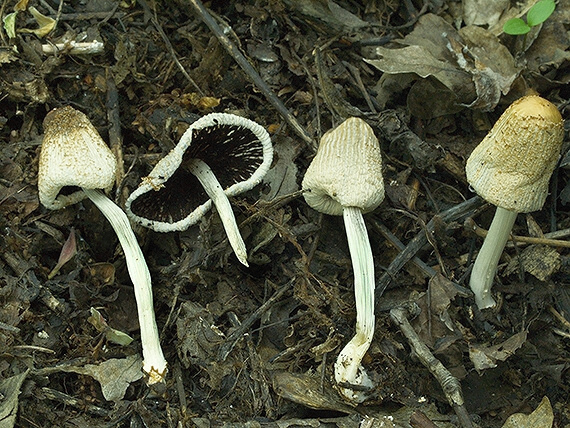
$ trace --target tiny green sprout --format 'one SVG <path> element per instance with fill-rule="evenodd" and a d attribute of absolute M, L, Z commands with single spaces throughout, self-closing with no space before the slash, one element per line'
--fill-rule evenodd
<path fill-rule="evenodd" d="M 520 18 L 513 18 L 506 21 L 503 27 L 504 32 L 511 35 L 522 35 L 527 33 L 534 27 L 542 23 L 549 18 L 555 9 L 555 0 L 541 0 L 532 6 L 527 13 L 527 22 Z"/>

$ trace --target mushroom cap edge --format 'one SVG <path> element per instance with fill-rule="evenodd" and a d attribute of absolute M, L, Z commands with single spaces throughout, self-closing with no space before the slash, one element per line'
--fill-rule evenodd
<path fill-rule="evenodd" d="M 185 153 L 192 143 L 192 135 L 193 131 L 221 124 L 232 124 L 249 129 L 257 138 L 262 146 L 263 158 L 262 162 L 252 175 L 247 180 L 233 184 L 223 191 L 229 196 L 234 196 L 247 191 L 259 184 L 271 166 L 273 158 L 273 148 L 270 136 L 263 126 L 249 119 L 237 115 L 226 113 L 210 113 L 193 122 L 181 137 L 177 145 L 165 156 L 159 161 L 137 189 L 131 193 L 126 201 L 125 208 L 130 218 L 134 221 L 157 232 L 164 232 L 183 231 L 196 223 L 211 209 L 212 203 L 211 198 L 198 206 L 186 217 L 176 222 L 165 222 L 139 216 L 132 211 L 132 203 L 141 195 L 161 188 L 181 165 Z"/>

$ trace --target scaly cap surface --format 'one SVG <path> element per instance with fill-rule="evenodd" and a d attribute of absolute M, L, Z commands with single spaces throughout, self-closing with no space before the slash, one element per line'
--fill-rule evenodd
<path fill-rule="evenodd" d="M 531 95 L 519 99 L 509 106 L 483 140 L 473 151 L 466 163 L 467 180 L 477 193 L 487 201 L 497 206 L 516 212 L 532 212 L 542 208 L 548 192 L 548 184 L 559 157 L 564 134 L 563 120 L 557 108 L 550 102 L 536 95 Z"/>
<path fill-rule="evenodd" d="M 325 133 L 322 138 L 317 153 L 306 171 L 302 184 L 305 200 L 311 207 L 320 212 L 331 215 L 342 215 L 344 207 L 358 207 L 365 213 L 373 210 L 384 200 L 384 187 L 382 175 L 382 159 L 379 143 L 371 127 L 363 120 L 359 118 L 349 118 L 336 128 Z"/>
<path fill-rule="evenodd" d="M 92 189 L 106 189 L 112 186 L 115 178 L 116 160 L 112 152 L 102 139 L 85 114 L 69 106 L 50 111 L 44 120 L 44 136 L 39 159 L 38 183 L 39 199 L 44 206 L 50 209 L 59 209 L 78 202 L 86 197 L 85 193 L 80 189 L 68 195 L 59 194 L 62 188 L 68 186 Z"/>

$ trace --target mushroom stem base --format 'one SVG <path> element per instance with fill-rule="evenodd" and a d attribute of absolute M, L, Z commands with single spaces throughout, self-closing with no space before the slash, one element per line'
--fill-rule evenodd
<path fill-rule="evenodd" d="M 207 194 L 211 199 L 217 210 L 220 217 L 230 244 L 239 261 L 248 267 L 246 246 L 242 238 L 232 209 L 228 198 L 218 180 L 211 169 L 206 163 L 199 159 L 192 159 L 184 165 L 199 180 Z"/>
<path fill-rule="evenodd" d="M 474 263 L 469 284 L 475 296 L 476 303 L 479 309 L 484 309 L 494 307 L 496 303 L 492 296 L 491 289 L 501 255 L 508 239 L 517 216 L 517 213 L 497 206 L 496 212 L 491 224 L 487 235 Z"/>
<path fill-rule="evenodd" d="M 366 389 L 372 388 L 373 384 L 365 370 L 361 365 L 361 361 L 369 348 L 372 341 L 375 326 L 374 305 L 374 266 L 372 252 L 361 209 L 354 207 L 344 207 L 343 215 L 354 274 L 354 287 L 357 316 L 356 327 L 356 334 L 340 353 L 335 364 L 335 381 L 341 385 L 340 391 L 348 400 L 358 403 L 366 399 Z M 351 389 L 350 385 L 359 386 L 359 390 Z"/>
<path fill-rule="evenodd" d="M 133 283 L 139 319 L 143 357 L 143 371 L 148 375 L 147 384 L 152 385 L 164 381 L 167 370 L 167 363 L 164 357 L 160 344 L 159 336 L 154 313 L 151 277 L 144 256 L 125 213 L 113 202 L 100 191 L 84 188 L 83 190 L 86 194 L 100 210 L 107 219 L 116 233 L 124 252 L 128 271 Z"/>

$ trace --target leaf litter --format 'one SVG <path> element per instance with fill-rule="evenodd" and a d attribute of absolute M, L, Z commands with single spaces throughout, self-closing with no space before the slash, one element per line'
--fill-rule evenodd
<path fill-rule="evenodd" d="M 568 346 L 570 305 L 566 248 L 540 245 L 507 245 L 495 287 L 501 302 L 497 311 L 478 312 L 465 282 L 478 238 L 462 222 L 470 216 L 485 228 L 491 212 L 470 192 L 463 174 L 464 161 L 507 105 L 531 87 L 566 112 L 570 8 L 567 0 L 560 1 L 552 16 L 523 38 L 502 34 L 502 24 L 511 17 L 524 17 L 534 1 L 516 3 L 467 0 L 460 2 L 365 2 L 362 6 L 343 1 L 232 2 L 206 5 L 219 17 L 233 46 L 246 54 L 268 88 L 260 88 L 233 55 L 188 3 L 116 3 L 102 1 L 64 5 L 58 22 L 50 29 L 57 11 L 46 3 L 28 2 L 46 19 L 37 37 L 20 30 L 36 26 L 25 7 L 8 21 L 15 33 L 0 51 L 0 106 L 0 222 L 3 232 L 0 241 L 0 412 L 2 426 L 176 426 L 232 426 L 254 422 L 266 426 L 312 425 L 424 427 L 428 426 L 537 427 L 568 424 Z M 37 157 L 46 111 L 69 103 L 87 113 L 107 141 L 113 138 L 110 125 L 121 129 L 120 143 L 110 141 L 126 163 L 114 198 L 121 203 L 193 120 L 211 111 L 229 111 L 256 120 L 271 131 L 276 154 L 272 170 L 260 186 L 234 202 L 234 212 L 251 253 L 250 269 L 241 268 L 232 256 L 215 213 L 185 232 L 163 235 L 141 230 L 137 231 L 153 277 L 156 313 L 170 370 L 166 391 L 149 391 L 141 379 L 139 337 L 131 286 L 120 251 L 104 219 L 88 203 L 56 213 L 40 208 L 37 197 Z M 363 362 L 377 385 L 367 402 L 356 408 L 342 400 L 333 382 L 333 360 L 351 335 L 355 317 L 350 258 L 339 219 L 320 215 L 307 207 L 297 189 L 322 134 L 348 115 L 360 115 L 374 128 L 383 148 L 387 201 L 367 217 L 381 294 L 376 306 L 377 325 L 373 343 Z M 540 229 L 559 233 L 570 228 L 564 205 L 569 199 L 567 162 L 562 162 L 548 206 L 533 215 Z M 105 50 L 81 56 L 69 49 L 49 55 L 42 45 L 102 41 Z M 513 234 L 537 236 L 520 221 Z M 63 245 L 73 224 L 76 245 Z M 444 379 L 454 379 L 455 390 L 444 389 Z M 428 361 L 442 365 L 437 370 L 423 365 Z M 49 277 L 61 256 L 60 271 Z M 118 111 L 119 123 L 113 122 L 111 111 Z M 466 210 L 452 215 L 467 200 Z M 114 89 L 118 103 L 108 101 Z"/>

